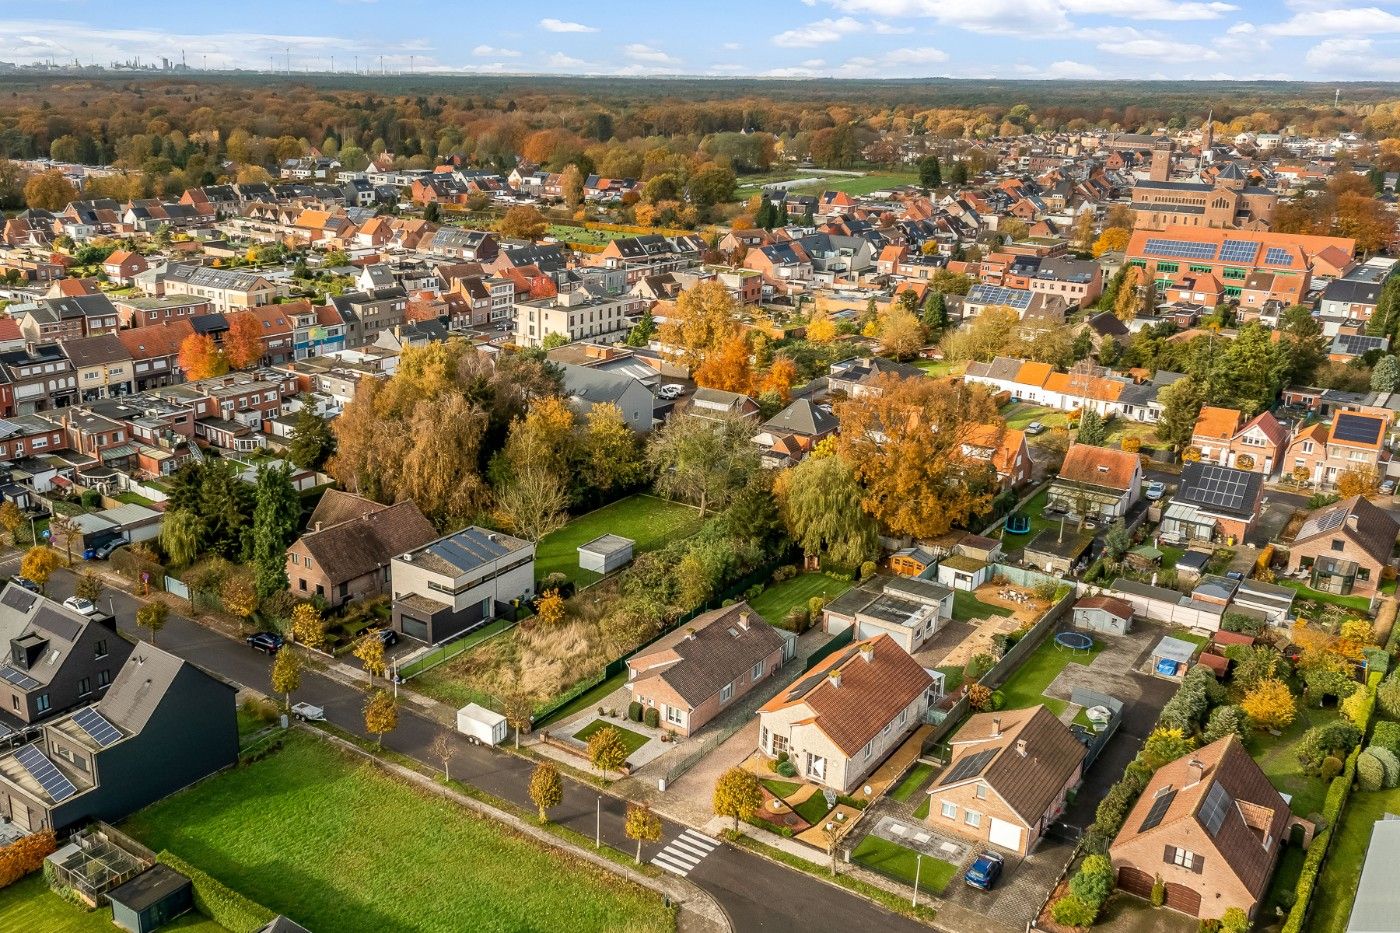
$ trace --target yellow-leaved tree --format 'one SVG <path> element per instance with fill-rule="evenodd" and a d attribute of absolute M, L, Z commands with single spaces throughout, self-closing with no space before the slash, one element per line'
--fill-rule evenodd
<path fill-rule="evenodd" d="M 548 761 L 542 761 L 533 770 L 528 788 L 529 796 L 538 809 L 540 823 L 547 822 L 547 810 L 563 802 L 563 786 L 561 777 L 556 767 Z"/>
<path fill-rule="evenodd" d="M 366 730 L 376 735 L 378 744 L 382 747 L 383 735 L 394 730 L 397 726 L 398 719 L 395 699 L 387 690 L 379 689 L 371 693 L 364 708 L 364 719 Z"/>
<path fill-rule="evenodd" d="M 291 616 L 291 631 L 295 641 L 309 648 L 318 649 L 325 643 L 325 627 L 320 612 L 315 605 L 309 602 L 302 602 L 294 607 Z"/>
<path fill-rule="evenodd" d="M 662 824 L 660 819 L 647 804 L 628 803 L 624 828 L 627 837 L 637 842 L 636 864 L 641 864 L 642 846 L 644 842 L 656 842 L 662 838 Z"/>
<path fill-rule="evenodd" d="M 740 819 L 748 819 L 763 803 L 762 790 L 756 775 L 741 767 L 733 767 L 723 773 L 716 783 L 712 798 L 712 807 L 717 816 L 733 817 L 736 833 Z"/>
<path fill-rule="evenodd" d="M 1259 728 L 1276 730 L 1283 729 L 1291 723 L 1296 716 L 1296 700 L 1285 682 L 1276 678 L 1268 678 L 1261 681 L 1242 698 L 1240 705 L 1252 724 Z"/>

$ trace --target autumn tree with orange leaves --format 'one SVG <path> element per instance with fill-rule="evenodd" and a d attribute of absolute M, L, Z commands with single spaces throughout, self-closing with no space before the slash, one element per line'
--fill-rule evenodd
<path fill-rule="evenodd" d="M 939 536 L 974 515 L 988 513 L 997 490 L 995 473 L 986 459 L 964 451 L 962 440 L 975 425 L 1000 424 L 991 396 L 982 388 L 954 381 L 919 378 L 901 379 L 889 373 L 877 379 L 868 393 L 836 403 L 835 413 L 840 424 L 838 452 L 854 471 L 864 490 L 862 506 L 892 534 L 923 538 Z"/>
<path fill-rule="evenodd" d="M 262 340 L 262 328 L 256 316 L 250 312 L 245 311 L 229 316 L 228 321 L 228 330 L 224 339 L 224 353 L 230 366 L 235 369 L 246 369 L 256 365 L 263 359 L 264 347 Z"/>
<path fill-rule="evenodd" d="M 229 361 L 218 348 L 210 335 L 197 333 L 187 336 L 181 343 L 177 362 L 187 381 L 194 381 L 222 375 L 229 371 Z"/>
<path fill-rule="evenodd" d="M 724 338 L 717 347 L 707 354 L 702 364 L 694 370 L 694 379 L 699 386 L 748 395 L 754 390 L 755 378 L 751 358 L 752 350 L 749 338 L 746 334 L 736 331 Z"/>

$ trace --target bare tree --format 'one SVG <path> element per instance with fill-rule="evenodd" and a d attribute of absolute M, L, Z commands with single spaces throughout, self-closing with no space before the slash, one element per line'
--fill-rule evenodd
<path fill-rule="evenodd" d="M 436 735 L 429 748 L 429 752 L 433 758 L 442 762 L 444 774 L 444 781 L 450 781 L 450 762 L 455 757 L 456 749 L 446 731 L 442 731 Z"/>

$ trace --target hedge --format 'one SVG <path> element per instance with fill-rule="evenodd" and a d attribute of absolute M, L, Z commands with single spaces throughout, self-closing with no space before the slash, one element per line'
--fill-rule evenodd
<path fill-rule="evenodd" d="M 276 917 L 273 912 L 230 888 L 167 850 L 159 853 L 157 861 L 188 877 L 192 883 L 195 909 L 231 933 L 255 933 L 270 923 Z"/>
<path fill-rule="evenodd" d="M 22 837 L 11 844 L 0 849 L 0 888 L 5 888 L 43 867 L 47 856 L 56 850 L 56 842 L 54 834 L 50 831 L 42 831 Z"/>

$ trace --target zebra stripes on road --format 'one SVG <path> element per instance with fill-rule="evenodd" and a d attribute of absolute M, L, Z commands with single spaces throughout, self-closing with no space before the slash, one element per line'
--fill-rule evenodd
<path fill-rule="evenodd" d="M 691 829 L 687 829 L 651 859 L 651 863 L 681 877 L 685 877 L 692 870 L 718 845 L 718 841 Z"/>

